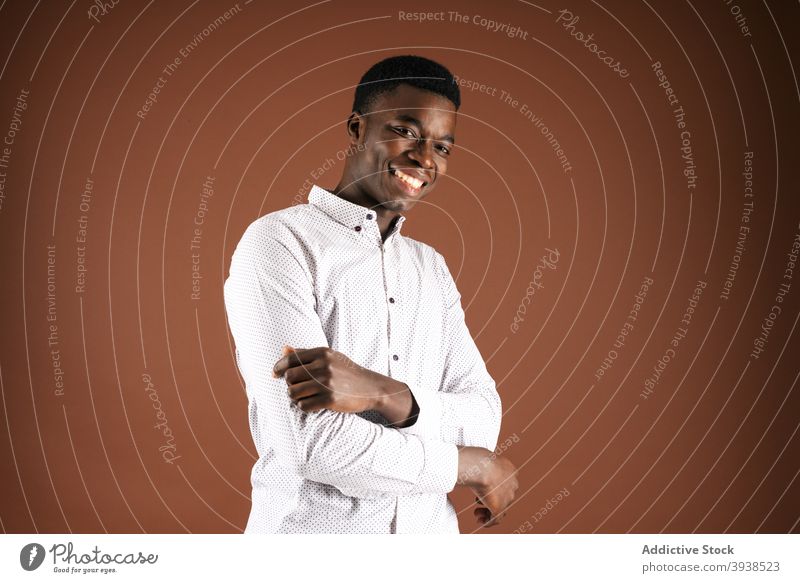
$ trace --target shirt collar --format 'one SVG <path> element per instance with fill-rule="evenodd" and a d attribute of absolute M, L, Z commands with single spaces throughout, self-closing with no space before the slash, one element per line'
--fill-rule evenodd
<path fill-rule="evenodd" d="M 333 219 L 351 229 L 363 232 L 366 224 L 375 223 L 376 213 L 368 208 L 348 201 L 316 185 L 312 185 L 308 198 L 309 203 L 319 208 Z M 399 233 L 402 225 L 407 218 L 403 215 L 399 215 L 389 236 Z"/>

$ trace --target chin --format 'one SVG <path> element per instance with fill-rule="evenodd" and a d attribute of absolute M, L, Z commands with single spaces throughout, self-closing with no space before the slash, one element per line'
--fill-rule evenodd
<path fill-rule="evenodd" d="M 387 209 L 397 212 L 403 212 L 409 209 L 414 206 L 415 201 L 404 199 L 391 199 L 384 202 L 382 206 Z"/>

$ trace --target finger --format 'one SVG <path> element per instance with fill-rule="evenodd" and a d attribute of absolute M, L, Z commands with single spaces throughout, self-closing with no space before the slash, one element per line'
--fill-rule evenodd
<path fill-rule="evenodd" d="M 306 363 L 313 361 L 319 352 L 326 348 L 296 349 L 289 346 L 284 346 L 284 356 L 276 362 L 273 368 L 273 376 L 277 378 L 281 377 L 288 369 Z"/>
<path fill-rule="evenodd" d="M 475 513 L 475 517 L 478 524 L 483 527 L 490 521 L 491 517 L 491 513 L 487 511 L 485 512 L 479 512 Z M 484 508 L 480 510 L 485 510 Z"/>
<path fill-rule="evenodd" d="M 499 515 L 493 516 L 487 521 L 482 525 L 486 528 L 495 526 L 501 523 L 501 522 L 505 516 L 505 512 Z"/>
<path fill-rule="evenodd" d="M 289 386 L 303 383 L 311 380 L 319 382 L 320 361 L 316 360 L 290 367 L 284 371 L 283 376 Z"/>
<path fill-rule="evenodd" d="M 325 408 L 326 401 L 319 395 L 316 395 L 311 397 L 297 401 L 296 404 L 303 412 L 309 413 L 321 410 Z"/>
<path fill-rule="evenodd" d="M 485 521 L 491 518 L 491 512 L 486 508 L 480 507 L 482 508 L 475 508 L 473 511 L 474 516 L 481 522 Z"/>
<path fill-rule="evenodd" d="M 320 387 L 318 383 L 312 381 L 310 382 L 307 381 L 302 383 L 289 385 L 288 388 L 288 392 L 291 399 L 296 402 L 296 401 L 317 395 L 320 391 Z"/>
<path fill-rule="evenodd" d="M 278 366 L 284 359 L 287 355 L 294 351 L 294 348 L 288 345 L 283 345 L 281 353 L 282 358 L 275 362 L 273 369 L 273 378 L 278 378 L 282 375 L 278 373 Z"/>

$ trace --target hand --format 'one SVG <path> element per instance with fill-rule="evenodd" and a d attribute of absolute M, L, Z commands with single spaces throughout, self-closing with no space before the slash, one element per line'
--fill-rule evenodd
<path fill-rule="evenodd" d="M 386 395 L 385 390 L 384 376 L 360 366 L 343 354 L 328 347 L 322 347 L 307 349 L 295 349 L 286 345 L 283 352 L 284 356 L 275 363 L 273 371 L 275 377 L 282 377 L 286 378 L 290 398 L 303 412 L 310 412 L 326 409 L 342 412 L 354 413 L 374 409 L 380 410 L 384 404 Z"/>
<path fill-rule="evenodd" d="M 470 487 L 476 495 L 476 501 L 480 506 L 473 511 L 478 523 L 485 527 L 490 527 L 500 523 L 505 516 L 508 507 L 514 499 L 518 488 L 518 482 L 516 476 L 517 471 L 513 463 L 506 458 L 502 458 L 487 449 L 475 447 L 459 447 L 458 483 Z"/>

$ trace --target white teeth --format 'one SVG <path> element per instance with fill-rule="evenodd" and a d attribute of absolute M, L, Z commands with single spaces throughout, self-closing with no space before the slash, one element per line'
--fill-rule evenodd
<path fill-rule="evenodd" d="M 394 169 L 395 175 L 402 180 L 413 187 L 413 188 L 418 189 L 423 185 L 423 181 L 408 175 L 404 173 L 397 169 Z"/>

